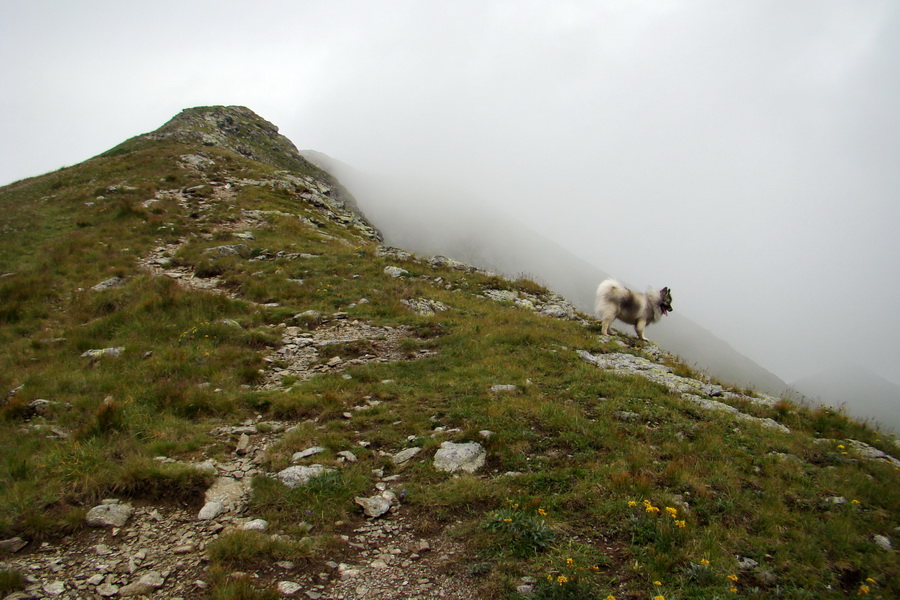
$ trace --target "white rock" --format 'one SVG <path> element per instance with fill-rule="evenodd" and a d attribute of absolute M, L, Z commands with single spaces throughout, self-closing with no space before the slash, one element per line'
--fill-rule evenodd
<path fill-rule="evenodd" d="M 483 466 L 486 456 L 486 452 L 482 446 L 476 442 L 465 443 L 443 442 L 434 457 L 433 464 L 436 469 L 447 472 L 465 471 L 471 473 Z"/>
<path fill-rule="evenodd" d="M 315 446 L 305 450 L 297 452 L 292 455 L 292 462 L 297 462 L 305 458 L 324 452 L 326 448 Z"/>
<path fill-rule="evenodd" d="M 65 582 L 57 580 L 53 582 L 47 583 L 42 586 L 44 593 L 52 597 L 56 597 L 62 595 L 65 591 Z"/>
<path fill-rule="evenodd" d="M 358 462 L 358 457 L 350 451 L 344 450 L 346 451 L 341 451 L 336 454 L 348 462 L 353 463 Z"/>
<path fill-rule="evenodd" d="M 889 538 L 885 536 L 875 534 L 873 538 L 877 546 L 883 550 L 888 551 L 892 550 L 892 544 Z"/>
<path fill-rule="evenodd" d="M 289 581 L 281 581 L 277 583 L 277 588 L 280 594 L 286 597 L 293 597 L 302 589 L 301 585 L 295 582 Z"/>
<path fill-rule="evenodd" d="M 394 266 L 389 266 L 384 268 L 384 273 L 392 277 L 397 278 L 410 274 L 407 270 Z"/>
<path fill-rule="evenodd" d="M 279 479 L 288 487 L 293 488 L 306 484 L 311 480 L 333 470 L 318 464 L 314 464 L 309 466 L 295 466 L 289 467 L 279 472 L 276 476 Z"/>
<path fill-rule="evenodd" d="M 412 447 L 401 451 L 397 453 L 392 456 L 392 460 L 395 465 L 401 465 L 407 462 L 421 451 L 421 447 Z"/>
<path fill-rule="evenodd" d="M 200 520 L 210 520 L 214 519 L 225 512 L 225 507 L 221 502 L 215 501 L 207 502 L 199 512 L 197 519 Z"/>
<path fill-rule="evenodd" d="M 357 497 L 354 499 L 355 503 L 361 506 L 367 516 L 374 518 L 380 517 L 389 511 L 392 505 L 392 501 L 380 495 L 367 498 Z"/>
<path fill-rule="evenodd" d="M 244 523 L 241 527 L 241 529 L 251 531 L 259 531 L 261 532 L 266 530 L 268 526 L 268 522 L 263 519 L 255 519 Z"/>

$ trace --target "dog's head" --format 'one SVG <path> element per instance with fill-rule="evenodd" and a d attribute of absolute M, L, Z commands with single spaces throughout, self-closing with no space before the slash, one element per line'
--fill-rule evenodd
<path fill-rule="evenodd" d="M 663 315 L 673 311 L 672 304 L 672 297 L 670 289 L 667 287 L 665 287 L 659 291 L 660 297 L 659 306 Z"/>

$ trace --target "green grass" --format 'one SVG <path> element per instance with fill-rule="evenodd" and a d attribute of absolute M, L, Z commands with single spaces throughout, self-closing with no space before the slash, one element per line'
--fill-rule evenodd
<path fill-rule="evenodd" d="M 714 598 L 843 598 L 870 584 L 872 597 L 900 596 L 898 555 L 875 547 L 874 534 L 891 536 L 900 514 L 900 474 L 894 467 L 858 457 L 845 441 L 852 438 L 896 454 L 891 441 L 838 411 L 782 401 L 772 408 L 737 401 L 739 410 L 786 424 L 790 436 L 698 408 L 645 379 L 606 373 L 580 360 L 574 351 L 618 352 L 618 345 L 599 341 L 597 328 L 547 318 L 479 297 L 487 287 L 542 295 L 542 286 L 527 278 L 512 281 L 409 261 L 376 258 L 374 244 L 353 235 L 291 193 L 269 186 L 239 186 L 234 206 L 198 193 L 207 208 L 194 216 L 172 199 L 143 206 L 158 190 L 180 190 L 203 182 L 178 165 L 178 156 L 199 151 L 194 145 L 138 138 L 81 165 L 0 188 L 0 276 L 0 363 L 0 437 L 17 443 L 0 445 L 0 537 L 50 538 L 77 533 L 90 502 L 111 495 L 154 502 L 199 503 L 210 476 L 153 460 L 159 454 L 187 460 L 230 452 L 209 430 L 259 416 L 298 424 L 269 449 L 264 467 L 272 473 L 289 465 L 292 453 L 317 444 L 327 449 L 315 459 L 336 471 L 293 490 L 266 476 L 255 477 L 251 509 L 287 540 L 247 531 L 228 534 L 210 545 L 212 598 L 268 598 L 273 592 L 230 573 L 265 569 L 266 562 L 341 560 L 339 534 L 363 521 L 353 497 L 372 494 L 376 470 L 402 478 L 402 509 L 423 536 L 450 535 L 463 543 L 476 598 L 514 598 L 521 576 L 536 578 L 535 598 Z M 256 389 L 285 325 L 313 331 L 338 310 L 372 325 L 410 328 L 401 348 L 411 356 L 428 349 L 427 359 L 357 365 L 345 372 L 284 381 L 283 390 Z M 158 244 L 184 242 L 172 259 L 198 276 L 216 275 L 235 297 L 191 289 L 141 271 L 136 262 Z M 489 452 L 486 466 L 474 475 L 453 476 L 431 469 L 430 458 L 444 440 L 481 442 Z M 201 148 L 216 164 L 209 179 L 273 177 L 277 169 L 213 146 Z M 218 226 L 242 218 L 241 209 L 268 211 L 267 226 L 252 229 L 256 240 L 238 240 Z M 423 296 L 452 307 L 432 317 L 417 317 L 399 301 Z M 322 354 L 351 358 L 373 351 L 366 341 L 328 347 Z M 248 247 L 242 255 L 212 259 L 205 250 L 238 242 Z M 88 349 L 124 346 L 123 356 L 92 361 L 80 355 Z M 424 450 L 400 468 L 388 456 L 413 445 Z M 97 293 L 89 288 L 113 275 L 125 278 L 125 285 Z M 59 403 L 39 415 L 28 405 L 38 398 Z M 411 273 L 395 280 L 382 272 L 391 263 Z M 751 557 L 760 567 L 741 572 L 736 557 Z M 340 464 L 336 453 L 350 449 L 360 462 Z M 252 259 L 279 253 L 305 253 L 313 257 Z M 675 359 L 669 363 L 683 377 L 697 374 Z M 517 393 L 490 393 L 496 384 L 515 384 Z M 824 502 L 833 495 L 848 499 L 843 506 Z M 13 574 L 3 574 L 0 585 L 16 585 Z M 645 512 L 644 500 L 661 510 L 659 515 Z M 312 309 L 325 317 L 294 317 Z"/>

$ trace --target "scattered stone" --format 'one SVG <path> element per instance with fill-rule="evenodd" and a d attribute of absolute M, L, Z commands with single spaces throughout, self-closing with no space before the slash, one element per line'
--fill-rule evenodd
<path fill-rule="evenodd" d="M 751 558 L 738 556 L 737 559 L 739 568 L 743 570 L 750 570 L 755 568 L 759 566 L 759 563 Z"/>
<path fill-rule="evenodd" d="M 197 518 L 199 520 L 212 520 L 223 514 L 226 510 L 224 505 L 220 502 L 216 501 L 208 502 L 200 509 Z"/>
<path fill-rule="evenodd" d="M 337 452 L 337 456 L 347 461 L 347 462 L 354 463 L 358 461 L 358 459 L 355 454 L 350 451 L 347 450 L 343 451 Z"/>
<path fill-rule="evenodd" d="M 414 299 L 405 299 L 401 300 L 401 303 L 408 307 L 413 312 L 421 316 L 432 316 L 439 312 L 443 312 L 449 310 L 448 306 L 438 301 L 425 298 L 418 298 Z"/>
<path fill-rule="evenodd" d="M 515 393 L 519 392 L 518 386 L 509 384 L 498 384 L 500 385 L 495 385 L 490 388 L 490 392 L 494 394 L 509 393 Z"/>
<path fill-rule="evenodd" d="M 421 451 L 421 447 L 412 447 L 403 450 L 397 453 L 392 456 L 392 462 L 398 466 L 404 464 L 414 457 Z"/>
<path fill-rule="evenodd" d="M 42 588 L 45 594 L 52 597 L 56 597 L 62 595 L 65 591 L 65 582 L 57 580 L 52 582 L 44 584 Z"/>
<path fill-rule="evenodd" d="M 297 452 L 292 455 L 292 462 L 297 462 L 305 458 L 324 452 L 325 448 L 319 446 L 315 446 L 305 450 Z"/>
<path fill-rule="evenodd" d="M 314 464 L 309 466 L 295 466 L 289 467 L 279 472 L 276 477 L 282 481 L 287 487 L 294 488 L 307 483 L 311 480 L 333 470 L 318 464 Z"/>
<path fill-rule="evenodd" d="M 465 471 L 471 473 L 483 466 L 486 456 L 486 452 L 482 446 L 476 442 L 465 443 L 443 442 L 434 457 L 433 464 L 436 469 L 447 472 Z"/>
<path fill-rule="evenodd" d="M 106 280 L 93 286 L 90 290 L 97 291 L 103 291 L 111 288 L 118 287 L 124 284 L 125 280 L 122 278 L 117 276 Z"/>
<path fill-rule="evenodd" d="M 249 436 L 245 433 L 240 435 L 235 452 L 237 455 L 241 456 L 245 455 L 249 452 L 250 444 L 250 440 Z"/>
<path fill-rule="evenodd" d="M 241 529 L 249 531 L 257 531 L 261 532 L 265 531 L 268 527 L 268 522 L 263 519 L 254 519 L 247 522 L 242 525 Z"/>
<path fill-rule="evenodd" d="M 123 527 L 133 512 L 132 506 L 128 504 L 102 504 L 92 508 L 87 514 L 85 518 L 85 523 L 91 527 Z"/>
<path fill-rule="evenodd" d="M 113 597 L 119 592 L 120 588 L 114 584 L 108 583 L 101 583 L 96 589 L 97 593 L 101 596 L 106 597 Z"/>
<path fill-rule="evenodd" d="M 20 537 L 15 537 L 0 541 L 0 553 L 16 553 L 23 549 L 29 543 Z"/>
<path fill-rule="evenodd" d="M 293 597 L 302 589 L 301 585 L 295 582 L 289 581 L 281 581 L 277 583 L 278 592 L 283 596 L 288 597 Z"/>
<path fill-rule="evenodd" d="M 892 550 L 892 543 L 890 539 L 885 536 L 881 535 L 874 535 L 873 539 L 876 545 L 883 550 L 888 551 Z"/>
<path fill-rule="evenodd" d="M 406 270 L 395 266 L 389 266 L 384 268 L 384 273 L 394 278 L 399 278 L 407 275 L 410 273 Z"/>
<path fill-rule="evenodd" d="M 250 253 L 249 247 L 243 244 L 237 244 L 233 245 L 224 245 L 206 249 L 203 254 L 211 256 L 213 258 L 219 258 L 229 256 L 237 256 Z"/>
<path fill-rule="evenodd" d="M 379 495 L 367 498 L 357 497 L 354 499 L 355 503 L 361 506 L 367 516 L 374 518 L 380 517 L 389 511 L 393 503 L 383 495 Z"/>
<path fill-rule="evenodd" d="M 825 502 L 832 504 L 839 505 L 844 505 L 847 501 L 845 497 L 832 496 L 834 497 L 829 497 L 825 499 Z"/>
<path fill-rule="evenodd" d="M 81 354 L 81 358 L 89 358 L 93 360 L 98 360 L 104 358 L 119 358 L 126 348 L 122 347 L 108 347 L 110 348 L 96 349 L 90 349 Z"/>

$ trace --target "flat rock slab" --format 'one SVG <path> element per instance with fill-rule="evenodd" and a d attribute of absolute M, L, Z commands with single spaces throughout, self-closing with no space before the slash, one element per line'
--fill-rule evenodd
<path fill-rule="evenodd" d="M 130 504 L 102 504 L 91 509 L 87 514 L 85 518 L 85 523 L 91 527 L 120 527 L 124 526 L 134 510 Z"/>
<path fill-rule="evenodd" d="M 465 471 L 471 473 L 483 466 L 486 456 L 486 451 L 478 442 L 461 443 L 443 442 L 434 457 L 433 464 L 436 469 L 447 472 Z"/>

